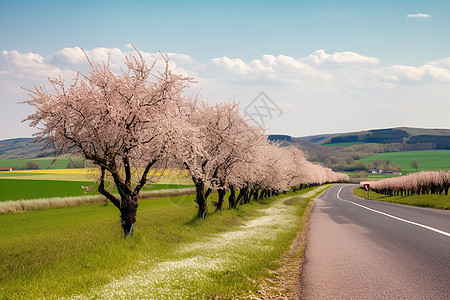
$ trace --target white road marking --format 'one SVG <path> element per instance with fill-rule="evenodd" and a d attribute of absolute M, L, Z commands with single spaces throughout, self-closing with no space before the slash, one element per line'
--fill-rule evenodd
<path fill-rule="evenodd" d="M 340 193 L 344 186 L 342 186 L 339 190 L 337 194 L 337 198 L 342 201 L 350 203 L 368 210 L 397 220 L 414 225 L 420 227 L 427 229 L 446 236 L 450 238 L 450 233 L 441 230 L 425 225 L 408 220 L 391 215 L 371 208 L 365 206 L 348 200 L 343 199 L 340 197 Z"/>

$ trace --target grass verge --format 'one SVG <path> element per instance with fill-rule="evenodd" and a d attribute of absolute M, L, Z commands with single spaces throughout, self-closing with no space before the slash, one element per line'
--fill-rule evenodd
<path fill-rule="evenodd" d="M 446 210 L 450 209 L 450 195 L 424 195 L 402 196 L 390 196 L 379 194 L 374 192 L 370 192 L 370 199 L 372 200 L 381 201 L 399 204 L 421 207 Z M 364 192 L 361 188 L 355 188 L 354 193 L 356 196 L 364 198 L 365 197 Z"/>
<path fill-rule="evenodd" d="M 0 216 L 1 231 L 0 236 L 0 256 L 3 262 L 0 266 L 0 299 L 67 298 L 145 298 L 168 299 L 213 298 L 241 298 L 258 291 L 260 279 L 270 276 L 269 270 L 275 270 L 280 267 L 279 259 L 289 248 L 301 227 L 301 219 L 314 192 L 304 190 L 296 194 L 290 193 L 259 202 L 252 202 L 236 209 L 207 214 L 206 221 L 193 218 L 196 213 L 192 195 L 141 201 L 134 235 L 125 241 L 122 237 L 117 210 L 113 206 L 91 205 L 35 211 L 18 214 L 8 214 Z M 172 202 L 172 206 L 160 208 L 161 201 Z"/>

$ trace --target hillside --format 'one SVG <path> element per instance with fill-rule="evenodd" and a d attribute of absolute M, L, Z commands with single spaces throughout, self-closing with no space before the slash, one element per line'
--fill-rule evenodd
<path fill-rule="evenodd" d="M 0 160 L 11 159 L 30 159 L 43 157 L 47 157 L 52 155 L 52 150 L 47 150 L 41 151 L 45 144 L 45 142 L 33 142 L 36 140 L 33 138 L 18 138 L 5 140 L 0 141 Z"/>
<path fill-rule="evenodd" d="M 425 147 L 436 149 L 450 149 L 450 129 L 429 129 L 415 128 L 401 127 L 399 128 L 377 129 L 365 131 L 333 135 L 321 141 L 320 144 L 357 143 L 380 143 L 384 144 L 393 143 L 404 143 L 411 145 L 421 144 Z"/>
<path fill-rule="evenodd" d="M 394 159 L 388 159 L 390 153 L 417 151 L 423 151 L 448 150 L 450 149 L 450 129 L 431 129 L 400 127 L 396 128 L 378 129 L 356 132 L 344 133 L 326 134 L 302 137 L 292 137 L 290 142 L 283 141 L 284 144 L 289 144 L 297 146 L 306 152 L 309 161 L 316 162 L 339 171 L 354 171 L 374 169 L 382 169 L 388 171 L 410 170 L 410 163 Z M 386 158 L 381 162 L 374 154 L 386 153 Z"/>

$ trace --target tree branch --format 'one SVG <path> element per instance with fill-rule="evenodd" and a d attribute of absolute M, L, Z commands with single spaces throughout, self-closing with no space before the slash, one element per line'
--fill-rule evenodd
<path fill-rule="evenodd" d="M 105 190 L 104 186 L 105 178 L 105 167 L 101 167 L 101 175 L 99 189 L 98 187 L 98 192 L 103 195 L 109 200 L 118 208 L 120 209 L 120 205 L 121 205 L 120 201 L 113 195 L 106 190 Z"/>
<path fill-rule="evenodd" d="M 134 191 L 136 194 L 139 193 L 142 188 L 146 183 L 147 181 L 147 177 L 148 173 L 153 165 L 157 162 L 157 158 L 155 158 L 150 162 L 148 163 L 144 172 L 138 184 L 135 188 Z"/>

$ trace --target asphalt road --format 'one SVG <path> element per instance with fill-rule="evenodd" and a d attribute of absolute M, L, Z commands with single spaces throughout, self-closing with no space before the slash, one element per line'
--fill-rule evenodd
<path fill-rule="evenodd" d="M 450 299 L 450 211 L 444 211 L 419 208 L 361 199 L 353 195 L 354 185 L 335 185 L 330 188 L 316 200 L 310 219 L 310 226 L 301 281 L 301 299 Z"/>

